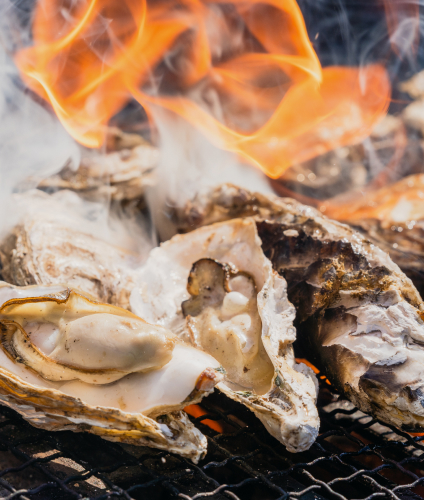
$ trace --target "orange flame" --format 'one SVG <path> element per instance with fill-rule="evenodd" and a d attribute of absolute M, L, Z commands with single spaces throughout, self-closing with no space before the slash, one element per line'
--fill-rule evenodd
<path fill-rule="evenodd" d="M 197 418 L 207 414 L 207 413 L 201 406 L 197 405 L 190 405 L 186 407 L 185 406 L 184 411 L 195 418 Z M 205 425 L 209 427 L 213 430 L 219 433 L 223 433 L 223 427 L 217 422 L 213 420 L 207 419 L 205 419 L 200 422 Z"/>
<path fill-rule="evenodd" d="M 270 176 L 276 178 L 295 161 L 304 161 L 335 147 L 362 140 L 386 111 L 390 94 L 390 85 L 384 68 L 378 64 L 360 68 L 334 67 L 322 68 L 309 40 L 301 12 L 295 0 L 233 0 L 232 5 L 214 0 L 88 0 L 37 0 L 33 27 L 33 45 L 16 53 L 16 62 L 27 85 L 51 103 L 59 119 L 74 138 L 87 147 L 99 147 L 104 140 L 106 123 L 131 99 L 136 99 L 149 115 L 153 105 L 159 105 L 183 117 L 202 131 L 216 145 L 236 153 L 244 159 L 260 167 Z"/>
<path fill-rule="evenodd" d="M 341 202 L 330 201 L 321 205 L 325 208 L 324 213 L 331 218 L 336 218 L 343 221 L 351 221 L 367 219 L 367 218 L 394 223 L 403 223 L 420 220 L 424 219 L 424 174 L 413 174 L 391 185 L 378 189 L 363 193 L 360 199 L 348 200 Z"/>
<path fill-rule="evenodd" d="M 311 368 L 314 373 L 322 380 L 323 380 L 329 385 L 331 385 L 330 381 L 328 380 L 326 376 L 322 374 L 320 376 L 320 370 L 314 366 L 311 362 L 304 358 L 296 358 L 296 362 L 298 363 L 302 363 Z"/>

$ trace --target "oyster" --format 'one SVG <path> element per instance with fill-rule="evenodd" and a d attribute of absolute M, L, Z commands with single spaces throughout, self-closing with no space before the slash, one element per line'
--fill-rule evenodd
<path fill-rule="evenodd" d="M 44 285 L 64 283 L 83 291 L 97 300 L 128 308 L 129 304 L 129 294 L 133 284 L 132 276 L 134 269 L 144 261 L 143 250 L 146 254 L 151 247 L 149 240 L 138 246 L 138 253 L 111 244 L 96 233 L 95 222 L 91 222 L 78 213 L 84 203 L 88 204 L 88 211 L 97 207 L 81 200 L 77 195 L 67 191 L 50 196 L 40 193 L 28 198 L 33 202 L 32 210 L 26 213 L 21 222 L 16 225 L 0 245 L 1 276 L 5 281 L 22 286 L 39 284 Z M 118 235 L 117 239 L 120 243 L 124 239 Z"/>
<path fill-rule="evenodd" d="M 150 321 L 168 327 L 181 338 L 211 354 L 221 363 L 227 374 L 225 381 L 217 387 L 229 397 L 246 405 L 264 424 L 270 433 L 292 451 L 302 451 L 309 448 L 317 436 L 319 423 L 316 405 L 316 379 L 310 368 L 295 362 L 292 346 L 296 333 L 292 324 L 295 313 L 293 306 L 287 300 L 285 280 L 272 270 L 271 264 L 262 252 L 254 221 L 246 218 L 199 229 L 191 234 L 176 236 L 152 251 L 145 265 L 137 272 L 136 285 L 131 294 L 131 310 Z"/>
<path fill-rule="evenodd" d="M 280 178 L 270 181 L 274 189 L 281 196 L 293 196 L 301 202 L 323 203 L 327 200 L 333 200 L 334 196 L 346 204 L 346 197 L 356 190 L 362 192 L 370 182 L 377 183 L 381 182 L 384 175 L 387 184 L 387 176 L 399 175 L 398 172 L 412 172 L 414 168 L 422 163 L 422 157 L 420 149 L 411 136 L 406 139 L 404 126 L 401 118 L 388 114 L 375 125 L 368 139 L 368 144 L 360 143 L 339 147 L 300 164 L 296 162 L 286 170 Z M 387 171 L 379 172 L 381 165 L 386 165 L 389 161 L 394 162 L 395 157 L 398 165 L 388 175 Z"/>
<path fill-rule="evenodd" d="M 424 296 L 424 270 L 423 266 L 424 252 L 424 219 L 408 219 L 400 221 L 386 220 L 368 218 L 370 219 L 354 219 L 349 222 L 351 226 L 363 233 L 365 237 L 390 255 L 391 258 L 412 281 L 422 297 Z"/>
<path fill-rule="evenodd" d="M 316 210 L 292 200 L 252 193 L 230 185 L 224 185 L 194 200 L 173 216 L 179 231 L 186 231 L 200 225 L 247 215 L 255 217 L 264 252 L 270 258 L 274 269 L 287 279 L 289 300 L 296 306 L 297 346 L 305 356 L 327 375 L 331 382 L 362 410 L 386 422 L 407 430 L 421 430 L 424 426 L 424 303 L 412 283 L 386 253 L 347 225 L 325 218 Z"/>
<path fill-rule="evenodd" d="M 83 157 L 77 171 L 66 165 L 59 173 L 39 181 L 38 188 L 48 190 L 60 190 L 67 189 L 75 191 L 87 198 L 94 199 L 107 196 L 116 201 L 135 201 L 144 207 L 144 196 L 147 187 L 154 183 L 153 173 L 159 158 L 158 148 L 146 143 L 138 135 L 132 142 L 128 140 L 134 135 L 128 135 L 123 139 L 115 142 L 122 143 L 118 151 L 109 152 L 104 154 L 92 153 Z M 122 145 L 130 147 L 122 148 Z"/>
<path fill-rule="evenodd" d="M 60 285 L 20 287 L 0 283 L 0 401 L 18 412 L 34 426 L 51 430 L 88 431 L 109 440 L 150 446 L 175 452 L 197 461 L 206 451 L 206 439 L 190 422 L 181 409 L 189 404 L 196 403 L 212 390 L 222 376 L 217 370 L 220 364 L 209 355 L 181 342 L 166 328 L 149 324 L 128 311 L 114 306 L 94 302 L 77 292 Z"/>
<path fill-rule="evenodd" d="M 362 203 L 354 206 L 345 212 L 343 219 L 366 236 L 371 241 L 389 254 L 392 259 L 413 282 L 423 298 L 424 295 L 424 271 L 422 263 L 424 258 L 424 207 L 422 198 L 424 186 L 424 174 L 418 174 L 409 176 L 396 183 L 376 191 L 367 195 Z"/>

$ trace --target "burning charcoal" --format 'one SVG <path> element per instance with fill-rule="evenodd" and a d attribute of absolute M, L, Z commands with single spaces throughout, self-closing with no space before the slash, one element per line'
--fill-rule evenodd
<path fill-rule="evenodd" d="M 290 199 L 284 199 L 247 192 L 234 186 L 224 185 L 190 204 L 190 212 L 197 208 L 197 220 L 185 219 L 184 209 L 174 216 L 180 231 L 190 230 L 199 225 L 254 214 L 265 254 L 270 258 L 274 269 L 288 281 L 288 298 L 296 306 L 297 345 L 304 355 L 328 376 L 332 384 L 342 392 L 359 408 L 383 421 L 408 430 L 421 430 L 424 426 L 424 304 L 414 286 L 387 254 L 348 226 L 323 217 L 320 212 Z"/>
<path fill-rule="evenodd" d="M 181 342 L 167 329 L 147 323 L 133 314 L 121 308 L 93 301 L 63 285 L 16 287 L 0 281 L 0 366 L 0 393 L 2 403 L 16 410 L 35 427 L 51 430 L 69 430 L 91 432 L 109 440 L 153 447 L 177 453 L 196 462 L 206 454 L 206 439 L 191 423 L 181 410 L 187 405 L 199 402 L 222 378 L 220 365 L 213 357 Z"/>
<path fill-rule="evenodd" d="M 133 283 L 132 275 L 134 270 L 143 260 L 143 249 L 146 253 L 151 247 L 147 240 L 144 244 L 144 249 L 140 244 L 138 254 L 107 242 L 100 234 L 95 232 L 95 223 L 89 221 L 74 211 L 82 201 L 73 193 L 63 191 L 55 197 L 44 196 L 41 205 L 32 206 L 31 210 L 3 241 L 0 246 L 1 273 L 4 280 L 19 286 L 39 284 L 44 285 L 66 283 L 88 294 L 95 299 L 127 308 L 129 303 L 129 296 Z M 68 198 L 72 199 L 70 204 L 64 203 Z M 117 242 L 123 235 L 118 233 Z"/>
<path fill-rule="evenodd" d="M 247 406 L 263 423 L 268 431 L 292 452 L 304 451 L 312 445 L 318 433 L 319 420 L 315 404 L 317 388 L 315 375 L 309 367 L 295 362 L 292 346 L 296 333 L 293 323 L 295 310 L 287 298 L 285 280 L 272 270 L 271 264 L 262 251 L 254 219 L 232 221 L 201 228 L 189 234 L 176 236 L 152 251 L 144 267 L 137 272 L 136 286 L 131 295 L 131 310 L 149 321 L 167 326 L 181 338 L 209 353 L 221 363 L 226 372 L 226 379 L 216 386 L 229 397 Z"/>

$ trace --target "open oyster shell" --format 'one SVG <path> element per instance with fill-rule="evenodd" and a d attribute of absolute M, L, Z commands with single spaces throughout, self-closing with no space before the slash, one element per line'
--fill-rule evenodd
<path fill-rule="evenodd" d="M 190 422 L 182 410 L 186 405 L 198 402 L 222 379 L 218 362 L 207 354 L 181 342 L 167 329 L 149 324 L 128 311 L 114 306 L 94 302 L 80 294 L 63 286 L 38 287 L 15 287 L 1 282 L 0 289 L 0 402 L 16 410 L 33 425 L 50 430 L 88 431 L 109 440 L 151 446 L 181 454 L 196 461 L 206 453 L 206 439 Z"/>
<path fill-rule="evenodd" d="M 297 344 L 305 356 L 327 375 L 330 381 L 358 407 L 385 422 L 405 429 L 422 431 L 424 426 L 424 303 L 412 283 L 386 253 L 349 226 L 323 217 L 319 211 L 290 199 L 250 192 L 233 185 L 223 185 L 195 199 L 173 216 L 177 227 L 181 231 L 193 229 L 199 225 L 238 217 L 254 215 L 264 251 L 271 261 L 273 266 L 288 282 L 288 298 L 296 307 Z"/>
<path fill-rule="evenodd" d="M 270 432 L 291 451 L 302 451 L 310 447 L 317 435 L 319 422 L 316 406 L 316 379 L 310 368 L 295 362 L 292 346 L 296 333 L 292 323 L 296 312 L 287 298 L 285 280 L 272 270 L 270 261 L 263 255 L 254 220 L 246 219 L 205 227 L 186 235 L 176 236 L 152 251 L 145 265 L 138 273 L 130 301 L 132 310 L 152 322 L 166 326 L 183 338 L 217 358 L 227 372 L 226 380 L 218 385 L 219 389 L 231 398 L 244 404 L 256 414 Z"/>

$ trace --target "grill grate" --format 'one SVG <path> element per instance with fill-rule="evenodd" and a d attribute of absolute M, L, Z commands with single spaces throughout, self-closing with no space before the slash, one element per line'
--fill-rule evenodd
<path fill-rule="evenodd" d="M 33 428 L 10 409 L 0 407 L 0 498 L 5 499 L 150 499 L 180 498 L 185 500 L 208 499 L 218 500 L 325 499 L 360 499 L 385 498 L 410 500 L 424 498 L 424 437 L 412 437 L 406 433 L 382 425 L 354 408 L 352 404 L 340 398 L 325 380 L 321 377 L 319 401 L 321 424 L 320 436 L 309 451 L 299 454 L 291 454 L 266 432 L 259 420 L 245 408 L 219 394 L 212 395 L 201 404 L 207 413 L 194 420 L 208 437 L 209 452 L 206 458 L 197 466 L 182 458 L 165 452 L 107 442 L 92 435 L 67 432 L 48 432 Z M 208 419 L 218 421 L 224 432 L 220 435 L 201 422 Z"/>

